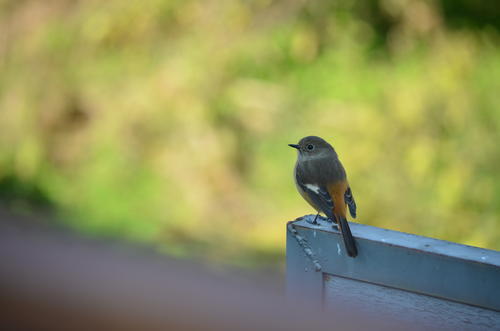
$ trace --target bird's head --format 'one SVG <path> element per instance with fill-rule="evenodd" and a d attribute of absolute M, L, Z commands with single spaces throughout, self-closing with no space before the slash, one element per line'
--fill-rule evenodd
<path fill-rule="evenodd" d="M 298 144 L 289 144 L 289 146 L 294 148 L 298 150 L 299 157 L 306 158 L 313 158 L 331 155 L 332 150 L 335 156 L 336 154 L 334 148 L 327 142 L 323 139 L 317 136 L 308 136 L 301 139 Z"/>

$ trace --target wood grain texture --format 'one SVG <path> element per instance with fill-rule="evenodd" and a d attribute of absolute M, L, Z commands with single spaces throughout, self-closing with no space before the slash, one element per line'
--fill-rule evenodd
<path fill-rule="evenodd" d="M 324 302 L 328 310 L 346 310 L 355 311 L 361 316 L 375 322 L 385 320 L 399 322 L 423 330 L 500 330 L 500 313 L 490 310 L 410 292 L 346 278 L 324 274 Z"/>

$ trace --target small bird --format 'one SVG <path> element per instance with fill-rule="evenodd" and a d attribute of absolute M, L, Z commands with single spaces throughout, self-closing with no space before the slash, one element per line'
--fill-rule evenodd
<path fill-rule="evenodd" d="M 347 253 L 351 257 L 357 257 L 357 251 L 356 245 L 348 224 L 346 217 L 348 207 L 352 217 L 356 218 L 356 204 L 350 187 L 348 183 L 345 170 L 339 159 L 337 154 L 332 146 L 327 142 L 321 138 L 316 136 L 308 136 L 301 139 L 298 144 L 289 144 L 289 146 L 298 150 L 298 156 L 294 171 L 294 176 L 297 189 L 302 196 L 318 213 L 312 223 L 317 224 L 317 218 L 322 211 L 333 223 L 337 224 L 342 236 Z"/>

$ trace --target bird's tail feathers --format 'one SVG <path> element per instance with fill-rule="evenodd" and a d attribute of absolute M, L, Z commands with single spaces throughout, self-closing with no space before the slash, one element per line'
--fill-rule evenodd
<path fill-rule="evenodd" d="M 350 257 L 356 257 L 358 253 L 357 250 L 356 244 L 351 232 L 350 229 L 347 219 L 341 216 L 337 218 L 339 221 L 338 223 L 339 227 L 344 243 L 347 253 Z"/>

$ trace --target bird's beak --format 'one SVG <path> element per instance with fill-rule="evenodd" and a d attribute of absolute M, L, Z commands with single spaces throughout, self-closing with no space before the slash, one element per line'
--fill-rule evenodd
<path fill-rule="evenodd" d="M 299 149 L 301 147 L 299 145 L 295 144 L 289 144 L 287 145 L 296 149 Z"/>

